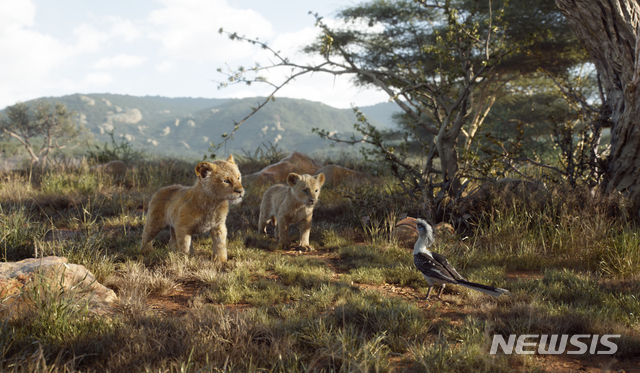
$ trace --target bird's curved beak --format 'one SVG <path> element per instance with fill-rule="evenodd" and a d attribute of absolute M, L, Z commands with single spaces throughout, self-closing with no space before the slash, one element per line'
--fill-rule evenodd
<path fill-rule="evenodd" d="M 417 227 L 417 221 L 415 218 L 411 217 L 407 217 L 396 224 L 396 228 L 401 227 L 406 227 L 412 229 L 414 232 L 419 233 Z"/>

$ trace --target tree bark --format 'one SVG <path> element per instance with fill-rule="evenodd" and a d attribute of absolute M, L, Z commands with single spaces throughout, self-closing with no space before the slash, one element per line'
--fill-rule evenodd
<path fill-rule="evenodd" d="M 446 132 L 436 137 L 435 142 L 441 163 L 441 168 L 443 180 L 443 184 L 447 186 L 446 192 L 451 196 L 457 196 L 461 186 L 460 177 L 458 174 L 458 157 L 457 144 L 458 136 L 449 132 Z"/>
<path fill-rule="evenodd" d="M 612 127 L 611 132 L 611 153 L 609 157 L 603 185 L 607 191 L 617 190 L 625 194 L 634 201 L 636 205 L 640 205 L 640 91 L 638 87 L 640 76 L 639 54 L 640 50 L 640 2 L 636 0 L 555 0 L 558 6 L 568 21 L 571 27 L 588 51 L 601 77 L 606 95 L 606 103 L 610 106 Z"/>

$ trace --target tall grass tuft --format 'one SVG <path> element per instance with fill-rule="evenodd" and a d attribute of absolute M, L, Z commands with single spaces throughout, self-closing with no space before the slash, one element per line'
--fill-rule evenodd
<path fill-rule="evenodd" d="M 625 227 L 611 239 L 611 246 L 603 255 L 600 264 L 603 273 L 620 277 L 632 277 L 637 276 L 640 272 L 640 236 L 637 231 L 638 230 L 628 226 Z"/>
<path fill-rule="evenodd" d="M 88 269 L 96 278 L 97 281 L 103 283 L 115 270 L 115 263 L 120 255 L 117 253 L 109 253 L 104 247 L 104 241 L 107 239 L 102 231 L 99 231 L 89 235 L 76 235 L 71 238 L 65 240 L 39 241 L 41 251 L 43 256 L 51 255 L 63 257 L 66 257 L 70 263 L 82 265 Z"/>
<path fill-rule="evenodd" d="M 38 238 L 42 239 L 48 230 L 48 224 L 36 221 L 32 213 L 29 212 L 25 206 L 20 206 L 12 205 L 8 208 L 3 208 L 0 204 L 0 259 L 3 261 L 16 261 L 32 257 L 36 254 L 37 250 L 36 243 Z"/>

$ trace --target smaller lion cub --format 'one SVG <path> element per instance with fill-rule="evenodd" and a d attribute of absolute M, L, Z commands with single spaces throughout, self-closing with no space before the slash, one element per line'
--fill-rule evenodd
<path fill-rule="evenodd" d="M 170 226 L 170 244 L 174 249 L 185 254 L 193 253 L 191 242 L 192 235 L 210 232 L 213 242 L 213 259 L 222 262 L 227 262 L 226 240 L 227 236 L 226 219 L 228 213 L 229 203 L 236 204 L 241 202 L 245 192 L 241 182 L 241 175 L 232 155 L 226 161 L 218 160 L 212 163 L 206 162 L 200 162 L 195 169 L 197 180 L 194 186 L 173 185 L 161 188 L 152 197 L 149 203 L 147 218 L 142 237 L 141 254 L 148 254 L 152 249 L 152 241 L 163 228 Z"/>
<path fill-rule="evenodd" d="M 259 223 L 259 232 L 266 232 L 266 225 L 270 220 L 277 229 L 277 233 L 280 245 L 287 250 L 290 246 L 289 225 L 301 222 L 300 231 L 301 232 L 299 245 L 302 250 L 309 251 L 315 250 L 309 244 L 309 238 L 312 219 L 313 209 L 317 202 L 320 190 L 325 181 L 325 175 L 321 173 L 314 177 L 309 175 L 299 175 L 291 172 L 287 177 L 287 185 L 278 184 L 271 187 L 264 193 L 260 208 Z"/>

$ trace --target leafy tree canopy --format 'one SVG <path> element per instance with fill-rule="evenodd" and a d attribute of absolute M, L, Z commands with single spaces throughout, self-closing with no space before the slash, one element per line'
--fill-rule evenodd
<path fill-rule="evenodd" d="M 374 146 L 364 152 L 378 156 L 390 165 L 407 191 L 420 192 L 425 199 L 432 199 L 434 188 L 440 188 L 440 193 L 459 194 L 461 190 L 461 178 L 468 168 L 459 169 L 460 164 L 469 165 L 471 146 L 495 103 L 512 94 L 524 77 L 542 72 L 552 75 L 565 73 L 588 58 L 552 1 L 531 2 L 525 1 L 454 0 L 430 2 L 376 0 L 347 8 L 338 13 L 339 25 L 328 25 L 318 14 L 316 23 L 321 31 L 317 41 L 303 50 L 322 57 L 322 62 L 314 64 L 296 64 L 261 42 L 231 34 L 231 38 L 258 44 L 274 53 L 275 64 L 230 72 L 228 82 L 223 84 L 266 82 L 274 86 L 274 93 L 296 77 L 308 73 L 323 72 L 336 75 L 350 74 L 356 84 L 378 88 L 386 93 L 404 111 L 400 121 L 402 134 L 391 142 L 361 116 L 356 128 L 363 138 L 342 139 L 318 129 L 320 135 L 333 141 L 353 143 L 366 142 Z M 291 68 L 291 74 L 282 82 L 271 82 L 260 73 L 275 67 Z M 418 151 L 410 154 L 411 148 Z"/>
<path fill-rule="evenodd" d="M 0 129 L 5 136 L 17 139 L 25 148 L 29 154 L 33 163 L 39 162 L 44 166 L 51 151 L 64 149 L 76 144 L 82 135 L 86 134 L 86 130 L 75 121 L 76 113 L 68 110 L 66 106 L 60 103 L 36 102 L 33 108 L 21 102 L 6 108 L 6 113 L 0 117 Z M 33 143 L 34 138 L 43 143 L 39 147 Z"/>

